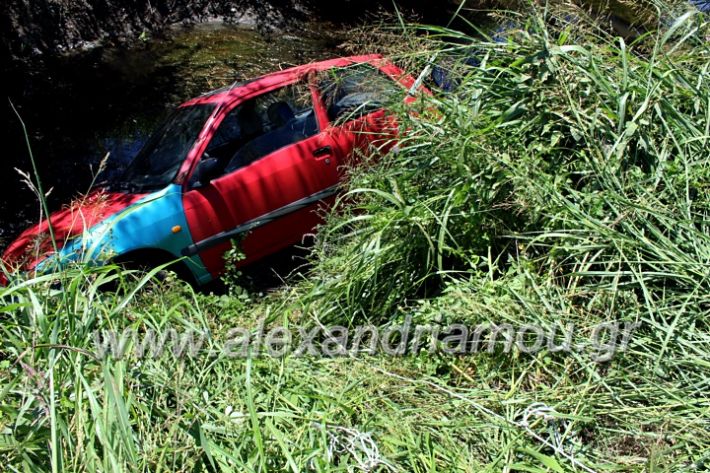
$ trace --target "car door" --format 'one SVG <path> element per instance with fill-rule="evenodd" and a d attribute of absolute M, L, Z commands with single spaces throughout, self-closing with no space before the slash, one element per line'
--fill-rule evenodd
<path fill-rule="evenodd" d="M 215 276 L 224 268 L 223 255 L 231 246 L 231 241 L 239 240 L 247 263 L 297 242 L 320 221 L 317 210 L 321 202 L 333 196 L 338 180 L 336 147 L 330 135 L 321 131 L 323 113 L 313 101 L 318 97 L 314 87 L 303 81 L 282 85 L 241 101 L 227 111 L 206 147 L 202 157 L 219 163 L 220 175 L 206 183 L 200 183 L 196 174 L 187 180 L 184 201 L 185 212 L 194 244 L 183 252 L 187 255 L 199 254 L 208 270 Z"/>

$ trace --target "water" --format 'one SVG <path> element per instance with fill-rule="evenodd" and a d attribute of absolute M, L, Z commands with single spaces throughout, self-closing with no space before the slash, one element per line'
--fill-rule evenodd
<path fill-rule="evenodd" d="M 8 97 L 17 108 L 28 129 L 31 144 L 45 191 L 50 190 L 49 200 L 50 210 L 55 210 L 89 188 L 102 159 L 109 152 L 105 175 L 117 174 L 136 153 L 158 121 L 179 103 L 209 90 L 286 67 L 339 55 L 337 45 L 340 39 L 331 29 L 320 25 L 315 32 L 305 32 L 297 36 L 274 36 L 266 38 L 248 27 L 210 23 L 172 30 L 162 39 L 150 39 L 130 49 L 97 49 L 81 56 L 69 58 L 48 58 L 41 64 L 26 64 L 3 73 L 8 84 Z M 19 120 L 7 102 L 0 126 L 6 131 L 0 169 L 0 175 L 4 180 L 0 194 L 0 249 L 8 244 L 18 233 L 38 219 L 39 207 L 37 199 L 15 170 L 31 171 L 31 165 Z"/>

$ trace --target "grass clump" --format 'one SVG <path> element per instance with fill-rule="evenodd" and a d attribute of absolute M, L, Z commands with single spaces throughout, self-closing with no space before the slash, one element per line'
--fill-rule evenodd
<path fill-rule="evenodd" d="M 345 195 L 319 235 L 309 276 L 261 299 L 201 295 L 176 282 L 122 281 L 116 293 L 98 290 L 118 275 L 103 269 L 75 269 L 58 290 L 47 275 L 0 290 L 2 381 L 0 396 L 0 460 L 13 471 L 630 471 L 704 471 L 708 469 L 710 258 L 710 161 L 710 80 L 707 18 L 693 12 L 628 44 L 579 18 L 573 25 L 560 27 L 547 11 L 533 8 L 503 43 L 474 39 L 459 32 L 428 28 L 424 55 L 406 51 L 406 61 L 423 66 L 437 50 L 458 79 L 456 91 L 424 98 L 417 111 L 397 110 L 405 135 L 396 153 L 352 172 Z M 420 348 L 404 356 L 349 354 L 338 357 L 257 356 L 231 357 L 223 351 L 226 334 L 232 327 L 308 329 L 331 325 L 393 327 L 409 320 L 420 325 L 534 324 L 547 332 L 575 326 L 573 350 L 505 351 L 498 346 L 473 353 L 442 353 L 448 334 L 428 335 Z M 206 334 L 198 355 L 96 357 L 95 331 L 130 328 L 141 334 L 167 329 Z M 605 346 L 590 343 L 596 326 L 614 322 L 636 325 L 625 350 L 607 358 L 598 356 Z M 462 64 L 473 49 L 481 63 L 474 68 Z"/>

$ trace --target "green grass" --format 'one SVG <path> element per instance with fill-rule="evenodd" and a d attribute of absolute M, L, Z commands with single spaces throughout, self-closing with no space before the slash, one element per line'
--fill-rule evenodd
<path fill-rule="evenodd" d="M 550 11 L 533 10 L 525 26 L 502 45 L 437 28 L 404 32 L 416 48 L 398 47 L 400 61 L 421 67 L 436 49 L 462 77 L 457 92 L 425 99 L 416 115 L 396 109 L 407 135 L 398 153 L 352 171 L 346 194 L 320 233 L 308 274 L 261 298 L 202 295 L 173 280 L 158 283 L 101 269 L 72 268 L 58 287 L 48 275 L 0 289 L 0 380 L 0 461 L 8 471 L 531 471 L 688 472 L 710 469 L 710 183 L 710 54 L 707 18 L 691 14 L 628 45 L 583 20 L 570 28 L 551 27 Z M 267 326 L 308 327 L 318 325 L 400 324 L 408 315 L 416 323 L 532 323 L 549 328 L 575 323 L 580 340 L 588 339 L 594 325 L 608 321 L 640 322 L 627 350 L 607 362 L 595 362 L 593 351 L 448 355 L 426 349 L 407 356 L 231 358 L 219 351 L 229 328 L 254 327 L 265 317 Z M 201 355 L 177 360 L 172 356 L 116 359 L 95 358 L 93 331 L 124 328 L 210 332 Z M 480 68 L 467 69 L 456 62 L 457 51 L 474 42 L 484 60 Z M 100 290 L 118 277 L 118 291 Z"/>

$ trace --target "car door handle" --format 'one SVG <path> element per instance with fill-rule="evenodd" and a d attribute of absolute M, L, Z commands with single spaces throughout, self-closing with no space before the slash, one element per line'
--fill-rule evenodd
<path fill-rule="evenodd" d="M 313 156 L 319 158 L 317 157 L 322 157 L 327 156 L 332 154 L 332 147 L 330 146 L 324 146 L 322 147 L 314 150 L 313 152 Z"/>

